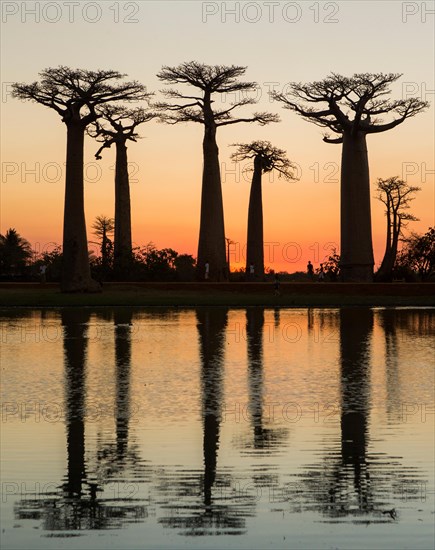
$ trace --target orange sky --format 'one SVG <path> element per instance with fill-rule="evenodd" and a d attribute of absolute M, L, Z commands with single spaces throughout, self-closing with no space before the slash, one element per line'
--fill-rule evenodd
<path fill-rule="evenodd" d="M 300 167 L 299 182 L 264 179 L 265 264 L 273 269 L 292 271 L 304 269 L 309 258 L 317 265 L 335 242 L 339 246 L 339 180 L 340 146 L 322 143 L 321 129 L 306 122 L 268 99 L 271 82 L 278 92 L 290 81 L 309 81 L 323 78 L 331 71 L 347 74 L 368 71 L 400 72 L 405 74 L 393 88 L 395 97 L 403 97 L 408 92 L 433 102 L 433 31 L 429 16 L 403 14 L 401 2 L 386 2 L 337 2 L 336 22 L 326 22 L 322 11 L 316 24 L 307 3 L 300 2 L 301 18 L 293 23 L 286 21 L 278 8 L 271 23 L 265 13 L 266 3 L 259 3 L 262 17 L 255 23 L 248 20 L 254 16 L 241 9 L 239 24 L 222 12 L 206 16 L 202 10 L 214 4 L 222 11 L 221 3 L 177 2 L 139 2 L 134 24 L 113 21 L 115 14 L 102 2 L 100 20 L 90 24 L 79 11 L 71 24 L 64 13 L 58 23 L 50 23 L 42 10 L 39 24 L 23 11 L 7 16 L 2 25 L 2 168 L 0 232 L 14 226 L 37 250 L 62 241 L 65 144 L 65 129 L 56 113 L 42 106 L 10 99 L 11 81 L 33 82 L 42 68 L 61 64 L 86 68 L 113 68 L 124 71 L 156 92 L 164 86 L 154 76 L 164 64 L 173 65 L 192 59 L 206 63 L 239 64 L 248 66 L 246 79 L 259 82 L 258 109 L 279 113 L 283 122 L 263 127 L 241 124 L 218 130 L 224 201 L 226 235 L 236 242 L 231 259 L 232 265 L 242 264 L 250 181 L 230 160 L 230 143 L 264 139 L 287 151 L 290 159 Z M 171 126 L 150 122 L 139 128 L 145 139 L 129 146 L 129 159 L 135 172 L 131 182 L 133 239 L 138 245 L 153 241 L 159 248 L 166 247 L 196 255 L 198 233 L 202 160 L 201 155 L 202 127 L 194 124 Z M 422 188 L 411 210 L 421 220 L 412 224 L 412 230 L 423 232 L 434 223 L 434 146 L 433 107 L 392 131 L 367 138 L 373 194 L 376 178 L 397 175 Z M 86 213 L 88 229 L 97 214 L 113 215 L 115 150 L 105 151 L 101 162 L 93 159 L 97 146 L 89 137 L 85 143 Z M 376 264 L 382 260 L 385 235 L 385 221 L 381 203 L 372 200 L 372 222 Z M 367 41 L 353 39 L 355 24 L 369 29 Z M 245 106 L 243 115 L 258 110 Z M 232 98 L 219 98 L 228 104 Z"/>

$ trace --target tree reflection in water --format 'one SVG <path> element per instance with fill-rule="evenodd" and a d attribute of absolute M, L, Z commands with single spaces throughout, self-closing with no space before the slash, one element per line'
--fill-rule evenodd
<path fill-rule="evenodd" d="M 91 529 L 112 529 L 145 520 L 148 501 L 125 497 L 104 498 L 109 483 L 136 483 L 148 486 L 162 526 L 190 536 L 231 534 L 236 535 L 246 533 L 246 519 L 256 515 L 256 497 L 240 489 L 242 475 L 258 487 L 277 486 L 277 477 L 286 475 L 254 460 L 248 469 L 241 471 L 232 466 L 218 468 L 224 395 L 224 356 L 228 312 L 227 308 L 201 308 L 196 311 L 200 364 L 200 375 L 203 467 L 194 471 L 181 467 L 152 469 L 141 457 L 130 431 L 132 408 L 130 400 L 132 312 L 128 310 L 114 312 L 115 338 L 115 416 L 114 435 L 99 442 L 96 453 L 88 449 L 85 454 L 85 419 L 88 329 L 90 314 L 87 310 L 64 309 L 61 314 L 63 332 L 66 445 L 67 462 L 66 475 L 58 491 L 43 495 L 30 495 L 16 504 L 15 513 L 17 520 L 32 519 L 42 522 L 43 529 L 60 532 L 53 536 L 72 536 L 75 531 Z M 400 498 L 419 499 L 425 481 L 416 468 L 403 465 L 400 458 L 373 451 L 370 443 L 371 387 L 371 343 L 373 328 L 373 310 L 345 308 L 338 311 L 315 313 L 324 328 L 335 328 L 339 319 L 340 342 L 339 347 L 340 425 L 334 441 L 324 442 L 316 463 L 304 467 L 302 473 L 291 472 L 299 481 L 297 494 L 281 483 L 284 493 L 291 496 L 284 503 L 292 512 L 317 511 L 328 521 L 383 522 L 398 520 L 393 504 Z M 246 312 L 249 433 L 243 442 L 242 453 L 253 453 L 260 459 L 288 446 L 286 430 L 268 428 L 263 412 L 264 380 L 264 308 L 248 308 Z M 416 314 L 411 326 L 408 314 L 377 311 L 385 337 L 386 352 L 387 412 L 396 423 L 392 407 L 400 398 L 399 366 L 396 329 L 417 335 L 422 331 L 433 330 L 433 317 L 421 318 Z M 308 331 L 314 331 L 315 312 L 308 311 Z M 279 311 L 274 311 L 275 326 L 279 326 Z"/>
<path fill-rule="evenodd" d="M 397 351 L 399 342 L 397 323 L 397 312 L 393 309 L 385 309 L 377 312 L 376 316 L 384 332 L 385 348 L 386 389 L 386 404 L 387 420 L 391 423 L 396 422 L 400 420 L 401 410 L 401 380 L 400 375 L 399 360 Z"/>
<path fill-rule="evenodd" d="M 123 498 L 99 499 L 97 494 L 103 490 L 103 486 L 91 479 L 87 471 L 93 467 L 85 464 L 85 417 L 87 334 L 90 314 L 86 309 L 63 309 L 61 315 L 63 331 L 65 386 L 65 419 L 67 438 L 67 474 L 59 492 L 50 493 L 20 500 L 15 507 L 15 515 L 17 519 L 31 519 L 42 520 L 43 529 L 53 531 L 69 531 L 119 528 L 126 524 L 142 521 L 146 514 L 146 507 L 140 504 L 131 504 Z M 127 443 L 128 431 L 125 424 L 128 420 L 128 390 L 118 405 L 118 416 L 124 417 L 118 428 L 120 453 L 116 458 L 122 458 Z M 118 386 L 122 383 L 125 387 L 116 389 L 118 399 L 128 383 L 129 367 L 121 361 L 117 364 L 118 372 L 117 380 Z M 119 370 L 124 370 L 123 375 L 119 375 Z M 128 356 L 121 353 L 125 361 Z"/>
<path fill-rule="evenodd" d="M 129 436 L 129 425 L 131 414 L 130 392 L 132 332 L 133 320 L 133 310 L 126 308 L 116 308 L 113 315 L 115 346 L 115 378 L 116 382 L 115 397 L 115 438 L 114 442 L 99 439 L 97 443 L 97 453 L 95 467 L 95 474 L 98 479 L 121 481 L 117 478 L 122 475 L 123 483 L 136 483 L 142 480 L 149 481 L 150 469 L 141 457 L 138 446 Z M 125 479 L 126 476 L 131 476 L 131 481 Z"/>
<path fill-rule="evenodd" d="M 288 435 L 288 430 L 284 428 L 270 428 L 265 426 L 265 422 L 263 409 L 264 393 L 264 366 L 263 349 L 264 327 L 264 308 L 260 307 L 250 307 L 246 309 L 246 325 L 248 366 L 247 370 L 248 378 L 248 394 L 249 400 L 247 410 L 253 433 L 243 444 L 245 452 L 257 454 L 271 454 L 278 451 L 279 446 L 283 444 Z M 270 414 L 270 410 L 266 415 L 266 422 Z M 261 483 L 266 484 L 266 477 Z M 269 418 L 269 422 L 274 420 Z M 267 479 L 271 478 L 268 474 Z"/>
<path fill-rule="evenodd" d="M 398 457 L 391 457 L 383 453 L 374 453 L 369 450 L 370 385 L 371 354 L 370 349 L 373 326 L 373 311 L 368 308 L 344 308 L 339 311 L 340 321 L 340 384 L 341 396 L 340 443 L 322 452 L 321 462 L 307 467 L 306 472 L 302 474 L 297 504 L 293 501 L 289 504 L 293 510 L 302 511 L 310 509 L 319 511 L 333 521 L 349 519 L 354 522 L 373 523 L 392 521 L 397 520 L 397 512 L 391 504 L 392 499 L 409 498 L 420 498 L 423 481 L 416 468 L 404 467 Z M 390 353 L 398 353 L 391 348 Z M 389 383 L 396 383 L 390 378 Z"/>
<path fill-rule="evenodd" d="M 245 518 L 253 515 L 254 499 L 235 490 L 237 485 L 230 472 L 217 473 L 217 463 L 219 447 L 220 428 L 222 417 L 224 357 L 228 308 L 200 308 L 196 310 L 201 368 L 201 381 L 204 471 L 172 474 L 168 472 L 162 475 L 158 489 L 161 507 L 167 509 L 169 514 L 159 519 L 161 524 L 178 530 L 180 534 L 192 536 L 206 535 L 241 534 L 245 533 Z"/>

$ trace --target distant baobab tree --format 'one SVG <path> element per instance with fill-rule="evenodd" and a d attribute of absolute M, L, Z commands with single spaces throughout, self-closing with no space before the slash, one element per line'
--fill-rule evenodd
<path fill-rule="evenodd" d="M 377 182 L 377 193 L 376 198 L 382 202 L 386 208 L 385 212 L 387 221 L 387 228 L 386 247 L 383 259 L 380 267 L 375 275 L 375 279 L 379 281 L 388 281 L 392 280 L 394 267 L 397 255 L 398 245 L 399 239 L 403 229 L 409 221 L 416 221 L 419 219 L 406 211 L 410 208 L 409 203 L 416 198 L 414 194 L 422 189 L 420 187 L 412 186 L 396 176 L 385 179 L 379 178 Z"/>
<path fill-rule="evenodd" d="M 277 115 L 262 112 L 255 113 L 249 117 L 233 117 L 235 109 L 248 105 L 255 104 L 256 100 L 243 97 L 243 93 L 256 89 L 256 82 L 242 82 L 238 80 L 245 72 L 247 67 L 218 65 L 212 66 L 190 61 L 175 67 L 164 66 L 157 76 L 161 80 L 168 84 L 186 84 L 198 89 L 198 94 L 188 95 L 174 89 L 162 91 L 167 99 L 181 100 L 181 103 L 161 103 L 156 105 L 165 113 L 165 121 L 172 124 L 183 122 L 196 122 L 204 125 L 201 212 L 197 264 L 197 278 L 203 278 L 205 262 L 209 262 L 209 280 L 226 279 L 225 236 L 222 194 L 218 150 L 216 139 L 217 127 L 244 122 L 256 122 L 262 125 L 280 120 Z M 213 94 L 227 94 L 240 94 L 240 98 L 235 100 L 229 107 L 220 109 L 213 108 Z"/>
<path fill-rule="evenodd" d="M 334 139 L 326 133 L 323 138 L 326 143 L 343 143 L 341 167 L 341 276 L 344 281 L 372 281 L 374 266 L 371 227 L 369 166 L 366 142 L 366 135 L 388 131 L 424 110 L 429 104 L 416 98 L 393 100 L 387 97 L 390 93 L 390 86 L 402 75 L 398 74 L 367 73 L 355 74 L 349 78 L 333 73 L 323 80 L 306 84 L 292 83 L 286 93 L 277 93 L 271 94 L 275 99 L 284 103 L 284 107 L 294 111 L 308 121 L 330 130 L 338 135 Z M 398 115 L 392 120 L 383 123 L 380 117 L 387 114 Z M 353 111 L 353 119 L 349 118 Z"/>
<path fill-rule="evenodd" d="M 253 159 L 254 167 L 250 195 L 248 215 L 247 242 L 246 273 L 248 274 L 250 265 L 254 265 L 254 279 L 261 280 L 264 278 L 264 255 L 263 222 L 262 189 L 262 174 L 268 172 L 275 170 L 279 177 L 283 177 L 287 180 L 291 180 L 295 179 L 293 171 L 296 167 L 290 161 L 286 155 L 286 151 L 277 148 L 267 141 L 254 141 L 248 144 L 233 144 L 239 148 L 231 157 L 233 161 L 238 162 L 249 159 Z"/>
<path fill-rule="evenodd" d="M 61 286 L 62 292 L 78 292 L 95 291 L 99 289 L 99 285 L 91 279 L 88 252 L 84 206 L 83 163 L 84 147 L 84 137 L 87 126 L 98 118 L 97 107 L 110 102 L 139 100 L 147 96 L 144 86 L 136 81 L 128 82 L 117 82 L 126 76 L 114 70 L 101 70 L 93 71 L 60 66 L 56 68 L 47 68 L 40 73 L 40 81 L 29 84 L 17 83 L 13 84 L 13 96 L 17 98 L 31 100 L 55 110 L 67 127 L 67 143 L 63 241 L 63 260 Z"/>
<path fill-rule="evenodd" d="M 149 121 L 158 115 L 141 107 L 131 109 L 124 106 L 112 105 L 105 105 L 99 111 L 101 117 L 90 126 L 88 133 L 102 144 L 95 155 L 96 159 L 101 159 L 102 150 L 115 144 L 116 150 L 115 181 L 115 220 L 114 225 L 115 229 L 114 242 L 114 273 L 116 279 L 125 279 L 128 275 L 132 260 L 131 210 L 127 150 L 126 142 L 131 141 L 136 142 L 140 136 L 136 131 L 137 126 Z M 142 97 L 148 99 L 153 95 L 144 93 Z"/>

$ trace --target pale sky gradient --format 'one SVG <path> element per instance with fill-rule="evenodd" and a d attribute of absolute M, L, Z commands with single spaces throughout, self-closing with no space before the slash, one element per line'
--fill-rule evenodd
<path fill-rule="evenodd" d="M 322 143 L 322 130 L 269 100 L 268 89 L 282 90 L 287 82 L 320 80 L 332 71 L 348 75 L 358 72 L 398 72 L 404 75 L 393 88 L 396 99 L 409 92 L 431 102 L 430 109 L 391 131 L 368 137 L 371 180 L 374 194 L 376 178 L 398 175 L 422 188 L 411 210 L 421 220 L 410 227 L 422 233 L 435 224 L 434 143 L 434 2 L 403 2 L 393 1 L 298 2 L 81 2 L 72 10 L 68 2 L 2 2 L 1 65 L 2 99 L 1 107 L 2 167 L 0 232 L 13 227 L 37 249 L 62 240 L 65 147 L 66 131 L 58 115 L 46 107 L 10 99 L 10 82 L 33 82 L 43 68 L 60 65 L 90 69 L 116 69 L 145 84 L 159 99 L 163 86 L 155 76 L 164 64 L 171 66 L 193 59 L 208 64 L 236 64 L 247 66 L 246 79 L 259 82 L 258 107 L 244 107 L 240 114 L 264 109 L 279 113 L 283 122 L 263 127 L 245 124 L 233 125 L 218 130 L 224 199 L 226 235 L 240 244 L 232 255 L 232 265 L 245 241 L 249 182 L 230 160 L 231 143 L 264 139 L 287 151 L 290 159 L 300 167 L 300 181 L 288 183 L 264 178 L 264 208 L 265 242 L 276 244 L 265 247 L 266 266 L 289 271 L 304 269 L 309 258 L 318 265 L 331 243 L 339 244 L 339 180 L 340 146 Z M 159 248 L 168 247 L 196 256 L 199 220 L 202 160 L 201 156 L 202 126 L 194 124 L 171 126 L 150 122 L 138 128 L 144 139 L 128 147 L 129 159 L 138 169 L 131 183 L 133 239 L 138 245 L 153 241 Z M 105 150 L 102 161 L 95 161 L 96 144 L 88 137 L 85 144 L 86 173 L 85 201 L 88 230 L 97 214 L 114 215 L 114 150 Z M 372 200 L 372 219 L 376 264 L 382 260 L 385 235 L 385 221 L 381 203 Z M 239 23 L 226 7 L 239 12 Z M 36 9 L 39 23 L 31 12 Z"/>

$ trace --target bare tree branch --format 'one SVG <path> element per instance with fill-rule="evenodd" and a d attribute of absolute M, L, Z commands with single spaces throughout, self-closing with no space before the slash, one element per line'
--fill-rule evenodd
<path fill-rule="evenodd" d="M 330 128 L 334 133 L 342 134 L 348 130 L 354 134 L 360 131 L 367 133 L 377 133 L 391 129 L 427 108 L 428 103 L 417 98 L 412 98 L 404 100 L 391 100 L 384 97 L 390 94 L 390 86 L 402 75 L 394 73 L 387 74 L 379 73 L 358 73 L 349 78 L 333 73 L 323 80 L 306 84 L 292 83 L 285 94 L 271 93 L 274 99 L 283 103 L 285 108 L 292 110 L 310 122 L 322 126 Z M 389 122 L 381 124 L 381 120 L 373 117 L 384 114 L 396 114 L 400 116 Z M 325 104 L 327 108 L 315 109 L 312 104 Z M 323 139 L 329 143 L 341 143 L 340 140 Z M 348 117 L 353 111 L 354 115 L 353 120 Z"/>
<path fill-rule="evenodd" d="M 262 112 L 264 113 L 254 113 L 253 117 L 249 118 L 242 118 L 232 119 L 217 123 L 216 126 L 221 126 L 243 122 L 257 122 L 261 125 L 265 125 L 272 122 L 279 122 L 280 120 L 279 116 L 275 114 Z"/>
<path fill-rule="evenodd" d="M 92 71 L 61 66 L 56 68 L 48 68 L 40 72 L 40 82 L 35 82 L 29 85 L 17 83 L 13 83 L 13 97 L 31 100 L 54 109 L 62 118 L 64 122 L 75 119 L 82 122 L 85 126 L 99 117 L 94 108 L 100 105 L 110 102 L 127 101 L 127 102 L 148 99 L 150 95 L 144 86 L 136 81 L 126 82 L 117 82 L 123 79 L 125 75 L 113 70 L 102 71 L 104 70 Z"/>
<path fill-rule="evenodd" d="M 237 98 L 227 109 L 213 109 L 213 101 L 211 97 L 213 93 L 233 93 L 238 92 L 243 93 L 255 90 L 257 85 L 255 82 L 240 82 L 239 78 L 244 75 L 247 67 L 214 65 L 205 65 L 191 60 L 176 67 L 163 67 L 157 76 L 161 80 L 169 84 L 187 84 L 203 91 L 202 97 L 191 95 L 172 88 L 161 92 L 169 99 L 182 99 L 188 101 L 184 103 L 176 103 L 162 102 L 155 104 L 161 113 L 165 113 L 160 119 L 169 124 L 176 124 L 182 122 L 192 122 L 201 123 L 209 127 L 215 127 L 242 122 L 257 122 L 261 124 L 279 121 L 278 116 L 265 113 L 256 113 L 251 117 L 233 118 L 233 112 L 237 109 L 249 105 L 255 104 L 256 100 L 246 97 Z"/>
<path fill-rule="evenodd" d="M 94 156 L 98 159 L 102 159 L 100 152 L 105 148 L 109 148 L 115 143 L 126 143 L 128 140 L 136 142 L 140 137 L 136 130 L 137 126 L 160 116 L 158 112 L 146 109 L 142 107 L 132 108 L 128 108 L 124 106 L 108 105 L 103 105 L 98 111 L 98 119 L 92 123 L 87 133 L 97 141 L 103 144 Z"/>
<path fill-rule="evenodd" d="M 233 144 L 231 145 L 239 148 L 231 155 L 231 159 L 235 162 L 240 162 L 244 160 L 255 158 L 260 160 L 262 172 L 269 172 L 274 170 L 278 172 L 279 177 L 283 177 L 287 180 L 296 180 L 294 173 L 297 167 L 287 158 L 286 151 L 275 147 L 269 141 L 254 141 L 248 144 Z"/>

